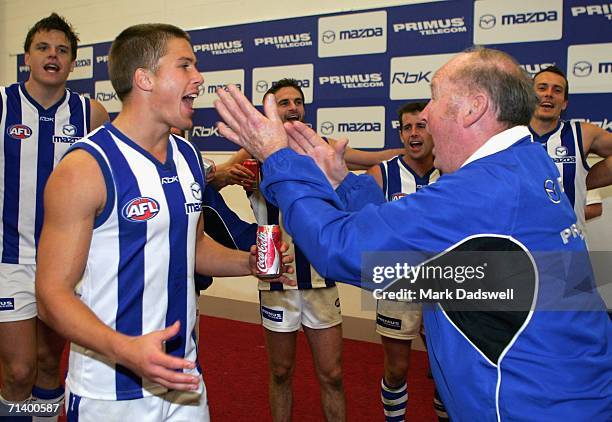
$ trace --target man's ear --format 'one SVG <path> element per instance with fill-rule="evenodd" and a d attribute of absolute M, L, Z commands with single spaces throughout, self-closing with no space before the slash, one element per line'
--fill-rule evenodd
<path fill-rule="evenodd" d="M 133 85 L 139 89 L 145 91 L 151 91 L 153 87 L 153 83 L 152 76 L 151 72 L 147 69 L 143 68 L 137 68 L 134 74 L 133 81 Z"/>
<path fill-rule="evenodd" d="M 466 128 L 472 125 L 482 118 L 489 108 L 490 104 L 489 99 L 484 93 L 476 93 L 468 97 L 466 110 L 463 117 L 463 127 Z"/>

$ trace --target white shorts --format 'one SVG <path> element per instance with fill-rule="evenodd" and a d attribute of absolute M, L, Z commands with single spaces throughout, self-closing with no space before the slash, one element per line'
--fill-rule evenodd
<path fill-rule="evenodd" d="M 26 320 L 37 316 L 37 310 L 35 296 L 35 278 L 36 264 L 12 264 L 0 263 L 0 322 L 9 322 Z"/>
<path fill-rule="evenodd" d="M 114 422 L 132 421 L 145 422 L 172 421 L 179 422 L 209 422 L 210 418 L 205 385 L 202 394 L 182 391 L 169 391 L 160 395 L 148 396 L 140 399 L 126 400 L 99 400 L 78 396 L 70 392 L 68 384 L 66 384 L 65 403 L 66 417 L 67 422 L 97 422 L 101 421 Z"/>
<path fill-rule="evenodd" d="M 332 287 L 299 290 L 265 291 L 260 291 L 260 309 L 263 326 L 271 331 L 280 332 L 291 332 L 299 330 L 301 325 L 314 329 L 324 329 L 340 324 L 342 320 L 338 290 L 336 286 Z"/>
<path fill-rule="evenodd" d="M 377 301 L 376 332 L 383 336 L 403 340 L 411 340 L 418 337 L 420 331 L 422 316 L 422 305 L 417 303 L 401 301 L 385 300 L 382 299 Z"/>

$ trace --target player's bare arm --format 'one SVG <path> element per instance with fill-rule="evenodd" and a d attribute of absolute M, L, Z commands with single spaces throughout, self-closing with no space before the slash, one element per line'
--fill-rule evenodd
<path fill-rule="evenodd" d="M 103 107 L 101 103 L 95 100 L 91 99 L 90 100 L 91 115 L 90 118 L 90 130 L 94 130 L 105 123 L 109 121 L 109 115 L 105 108 Z"/>
<path fill-rule="evenodd" d="M 210 183 L 215 189 L 219 190 L 226 186 L 235 184 L 243 186 L 251 184 L 253 179 L 255 176 L 251 171 L 242 165 L 243 161 L 253 157 L 244 149 L 240 149 L 227 161 L 218 165 L 217 166 L 214 178 Z"/>
<path fill-rule="evenodd" d="M 584 149 L 586 154 L 591 153 L 598 155 L 604 159 L 593 166 L 588 173 L 586 182 L 588 190 L 612 185 L 612 133 L 592 124 L 586 123 L 581 123 Z"/>
<path fill-rule="evenodd" d="M 367 170 L 366 173 L 367 174 L 373 177 L 378 185 L 382 188 L 383 187 L 382 174 L 380 167 L 378 165 L 374 165 Z"/>
<path fill-rule="evenodd" d="M 366 170 L 375 165 L 379 164 L 380 162 L 388 160 L 404 152 L 403 148 L 389 149 L 378 151 L 363 151 L 347 147 L 345 155 L 345 159 L 349 170 Z"/>
<path fill-rule="evenodd" d="M 49 179 L 45 191 L 45 218 L 38 251 L 38 268 L 36 279 L 39 315 L 45 322 L 71 341 L 102 354 L 141 375 L 168 388 L 180 390 L 193 390 L 198 388 L 199 377 L 181 373 L 174 370 L 194 367 L 196 363 L 166 355 L 163 350 L 163 341 L 172 337 L 178 332 L 178 324 L 143 336 L 132 337 L 121 334 L 102 323 L 90 309 L 76 297 L 74 289 L 85 270 L 95 217 L 103 209 L 106 198 L 106 189 L 101 171 L 93 157 L 83 151 L 74 151 L 62 160 Z"/>

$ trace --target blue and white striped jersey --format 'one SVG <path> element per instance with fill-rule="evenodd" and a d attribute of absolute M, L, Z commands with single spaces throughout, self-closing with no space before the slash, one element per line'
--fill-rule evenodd
<path fill-rule="evenodd" d="M 0 214 L 2 221 L 0 228 L 1 263 L 35 264 L 36 249 L 43 222 L 43 194 L 45 185 L 50 174 L 70 145 L 84 136 L 89 132 L 90 116 L 90 104 L 89 99 L 66 89 L 64 96 L 54 105 L 45 109 L 32 98 L 22 83 L 0 88 L 0 123 L 2 146 L 0 150 Z"/>
<path fill-rule="evenodd" d="M 122 333 L 135 336 L 166 328 L 177 320 L 181 321 L 181 331 L 175 339 L 166 343 L 166 353 L 197 362 L 197 344 L 194 328 L 196 320 L 196 301 L 194 285 L 195 245 L 204 184 L 199 154 L 192 145 L 181 138 L 170 136 L 166 162 L 162 163 L 108 123 L 73 146 L 71 150 L 84 149 L 96 159 L 104 176 L 107 192 L 106 206 L 95 222 L 86 268 L 76 290 L 81 299 L 105 324 Z M 72 392 L 80 396 L 106 400 L 125 400 L 139 398 L 163 392 L 165 388 L 137 376 L 126 368 L 108 361 L 105 357 L 72 343 L 67 381 Z M 200 368 L 195 368 L 192 373 L 201 373 Z"/>
<path fill-rule="evenodd" d="M 405 196 L 413 193 L 417 191 L 421 188 L 434 182 L 439 178 L 440 174 L 438 170 L 433 167 L 422 178 L 410 168 L 403 159 L 401 154 L 392 159 L 379 164 L 381 172 L 383 184 L 382 188 L 387 201 L 397 200 Z"/>
<path fill-rule="evenodd" d="M 585 217 L 584 210 L 586 203 L 586 177 L 589 169 L 584 152 L 580 123 L 578 122 L 572 122 L 560 121 L 557 127 L 552 131 L 541 136 L 538 135 L 530 128 L 534 141 L 541 143 L 555 164 L 562 178 L 562 185 L 565 193 L 574 209 L 577 216 L 578 222 L 583 228 L 585 223 Z"/>

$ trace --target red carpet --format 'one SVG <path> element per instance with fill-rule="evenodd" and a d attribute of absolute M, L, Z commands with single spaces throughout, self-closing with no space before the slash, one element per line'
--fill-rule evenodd
<path fill-rule="evenodd" d="M 200 339 L 201 361 L 208 390 L 212 421 L 242 421 L 247 420 L 270 421 L 267 397 L 267 360 L 261 325 L 245 323 L 210 317 L 202 317 Z M 352 340 L 344 340 L 344 382 L 347 401 L 347 420 L 352 421 L 384 421 L 380 398 L 380 380 L 383 368 L 382 345 Z M 320 403 L 318 382 L 315 375 L 309 348 L 304 333 L 298 336 L 297 366 L 294 377 L 294 403 L 293 420 L 297 422 L 324 421 Z M 427 360 L 425 352 L 413 351 L 411 359 L 411 369 L 409 387 L 409 408 L 406 421 L 437 421 L 432 406 L 433 382 L 427 378 Z"/>
<path fill-rule="evenodd" d="M 200 323 L 200 346 L 201 362 L 207 387 L 212 421 L 230 422 L 251 420 L 271 421 L 267 398 L 267 360 L 261 325 L 203 316 Z M 352 340 L 344 340 L 344 381 L 347 404 L 347 421 L 371 422 L 384 420 L 380 398 L 380 379 L 383 367 L 382 345 Z M 293 420 L 297 422 L 316 422 L 324 420 L 320 404 L 318 381 L 314 372 L 310 351 L 304 333 L 298 335 L 297 365 L 294 377 L 294 401 Z M 406 420 L 412 422 L 437 421 L 432 406 L 433 382 L 427 378 L 427 358 L 425 352 L 412 351 L 409 390 L 409 408 Z M 62 372 L 66 370 L 67 353 L 64 353 Z M 66 421 L 63 416 L 59 421 Z"/>

